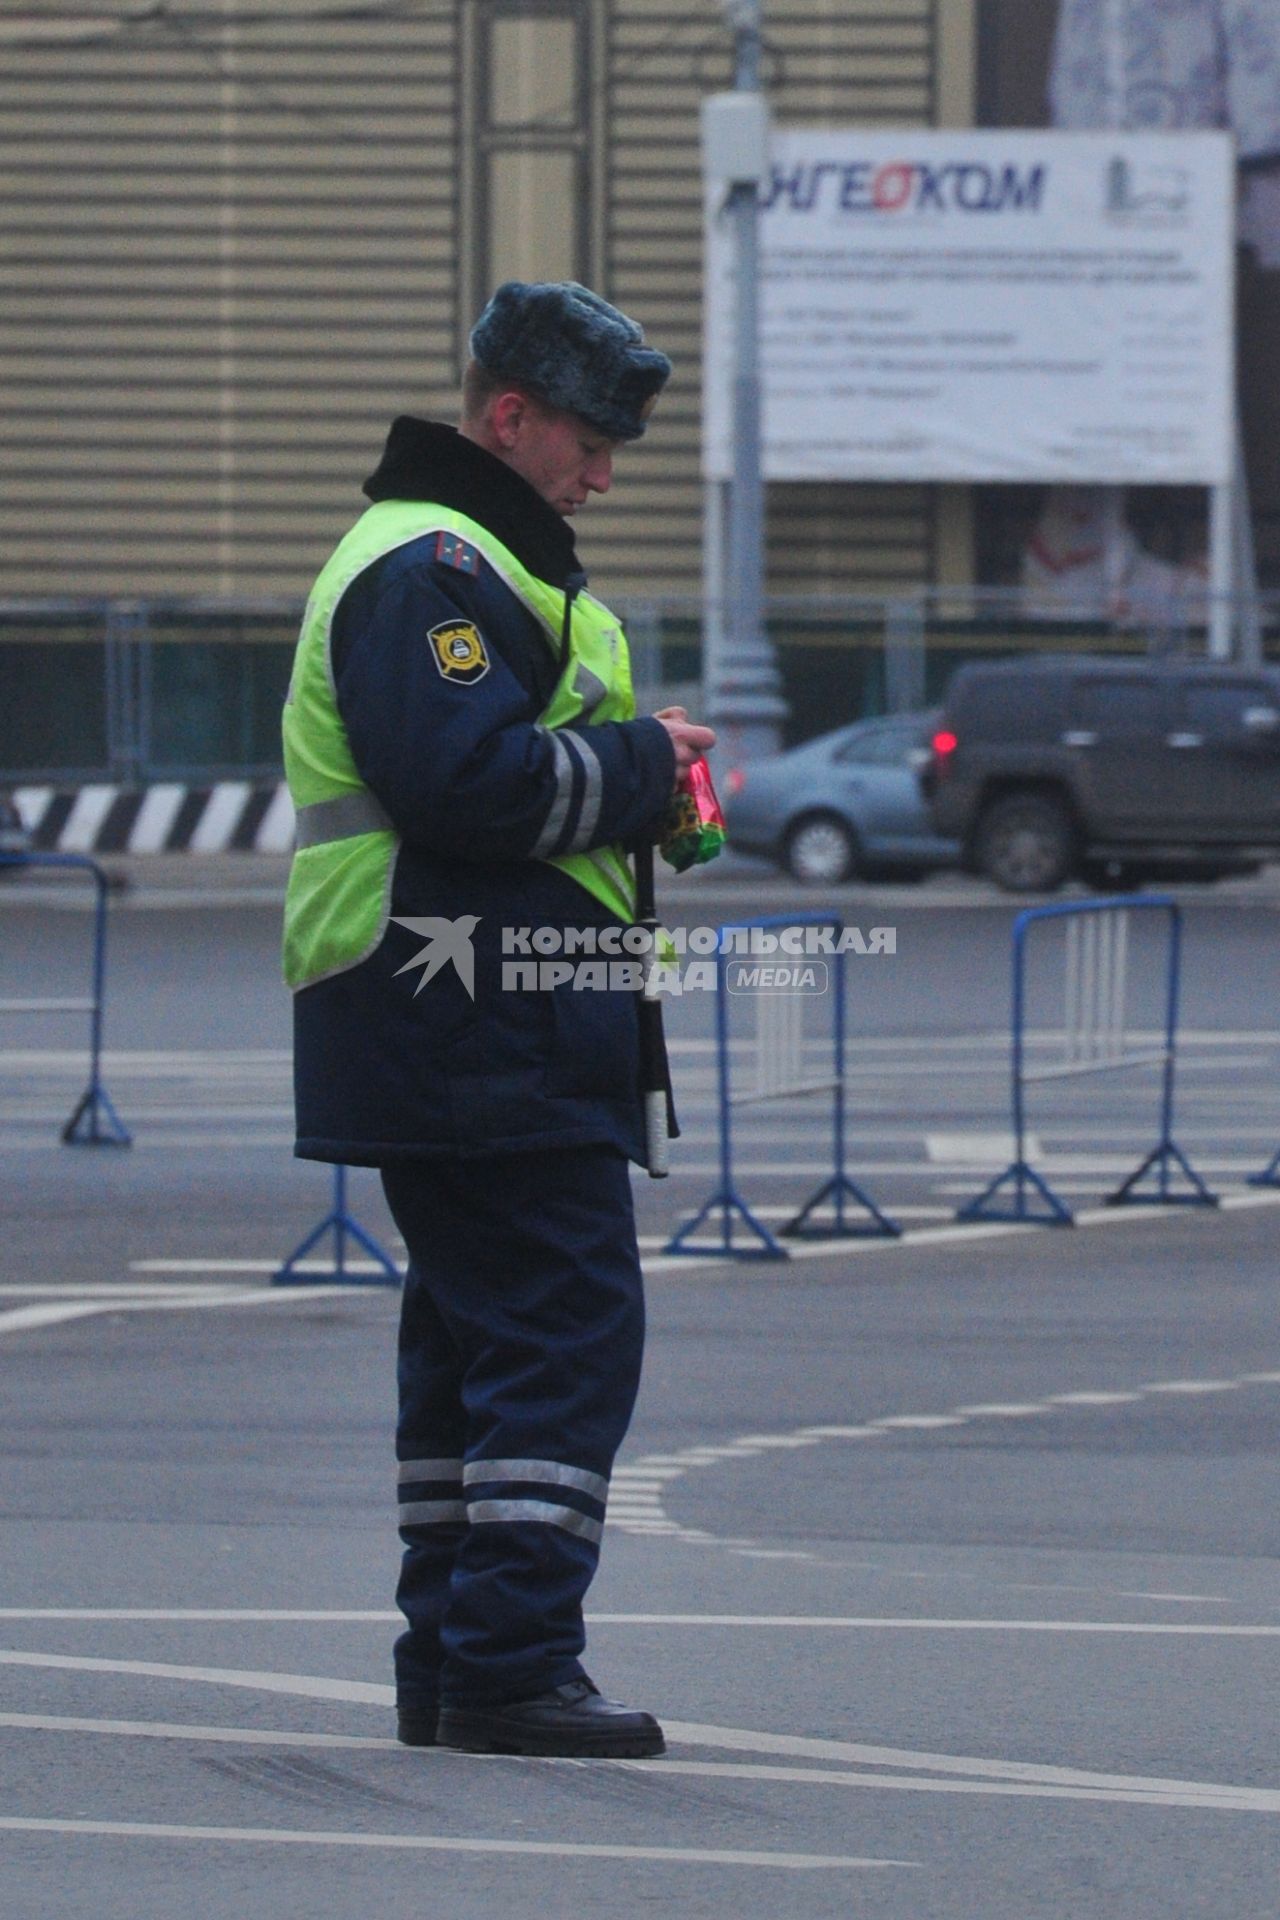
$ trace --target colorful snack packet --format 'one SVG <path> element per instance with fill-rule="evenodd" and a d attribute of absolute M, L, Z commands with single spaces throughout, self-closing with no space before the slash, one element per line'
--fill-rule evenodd
<path fill-rule="evenodd" d="M 658 849 L 666 863 L 679 873 L 694 865 L 709 861 L 719 853 L 727 838 L 724 819 L 705 758 L 700 757 L 693 762 L 669 805 L 660 829 Z"/>

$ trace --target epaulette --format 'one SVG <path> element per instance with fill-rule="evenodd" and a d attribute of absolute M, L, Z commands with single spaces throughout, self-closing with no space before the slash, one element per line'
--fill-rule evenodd
<path fill-rule="evenodd" d="M 452 532 L 442 531 L 438 534 L 435 557 L 436 561 L 465 573 L 475 575 L 480 571 L 481 557 L 478 549 Z"/>

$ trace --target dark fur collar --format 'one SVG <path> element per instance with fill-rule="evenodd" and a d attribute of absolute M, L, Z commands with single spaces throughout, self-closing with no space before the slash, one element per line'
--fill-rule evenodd
<path fill-rule="evenodd" d="M 571 527 L 520 475 L 449 425 L 402 415 L 393 421 L 379 466 L 362 488 L 372 502 L 390 499 L 422 500 L 437 503 L 461 513 L 488 529 L 536 576 L 558 587 L 579 570 Z"/>

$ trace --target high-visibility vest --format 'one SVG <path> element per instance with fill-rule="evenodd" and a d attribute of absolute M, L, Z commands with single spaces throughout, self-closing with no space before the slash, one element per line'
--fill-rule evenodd
<path fill-rule="evenodd" d="M 354 580 L 380 558 L 431 533 L 449 533 L 475 548 L 547 632 L 549 646 L 558 647 L 566 618 L 566 591 L 537 578 L 487 529 L 461 514 L 428 502 L 388 501 L 372 505 L 342 540 L 316 581 L 304 614 L 283 721 L 285 771 L 299 826 L 285 903 L 284 975 L 294 990 L 357 966 L 380 945 L 390 914 L 391 884 L 400 837 L 357 769 L 336 703 L 330 658 L 331 628 L 338 602 Z M 560 677 L 538 724 L 547 729 L 633 718 L 635 706 L 626 645 L 617 617 L 585 591 L 573 599 L 569 649 Z M 635 918 L 634 882 L 624 850 L 616 845 L 551 857 L 547 863 L 560 868 L 621 920 Z"/>

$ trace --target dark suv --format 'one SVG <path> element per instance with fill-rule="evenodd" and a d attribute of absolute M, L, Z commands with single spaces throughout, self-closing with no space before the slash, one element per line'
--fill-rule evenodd
<path fill-rule="evenodd" d="M 1094 885 L 1119 886 L 1172 870 L 1211 876 L 1249 870 L 1251 858 L 1280 849 L 1280 670 L 1197 662 L 1079 656 L 1021 658 L 961 667 L 952 678 L 921 781 L 939 832 L 961 840 L 965 865 L 1008 890 L 1051 891 L 1074 873 Z"/>

